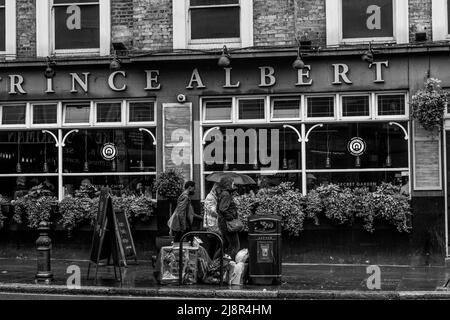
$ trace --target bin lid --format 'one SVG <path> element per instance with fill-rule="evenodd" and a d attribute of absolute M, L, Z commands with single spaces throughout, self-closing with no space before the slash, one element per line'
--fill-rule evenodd
<path fill-rule="evenodd" d="M 255 221 L 260 221 L 269 220 L 276 221 L 280 221 L 283 219 L 279 216 L 275 215 L 252 215 L 248 217 L 248 221 L 250 222 Z"/>

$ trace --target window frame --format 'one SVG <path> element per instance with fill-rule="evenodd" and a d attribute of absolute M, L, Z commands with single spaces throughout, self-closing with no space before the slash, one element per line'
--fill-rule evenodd
<path fill-rule="evenodd" d="M 304 108 L 304 117 L 305 121 L 309 122 L 326 121 L 337 121 L 338 119 L 338 105 L 337 100 L 338 102 L 337 94 L 315 94 L 310 95 L 304 95 L 304 99 L 305 99 L 303 104 Z M 328 97 L 332 97 L 334 105 L 333 106 L 333 112 L 334 116 L 332 117 L 312 117 L 308 116 L 308 99 L 311 98 L 321 98 L 321 97 L 325 98 Z"/>
<path fill-rule="evenodd" d="M 201 101 L 202 115 L 202 123 L 233 123 L 233 120 L 235 112 L 235 108 L 234 99 L 230 97 L 229 98 L 225 97 L 220 97 L 222 98 L 211 99 L 205 98 Z M 207 120 L 206 117 L 206 111 L 205 102 L 209 102 L 207 101 L 215 101 L 219 102 L 224 101 L 231 101 L 230 119 L 228 120 Z"/>
<path fill-rule="evenodd" d="M 94 122 L 95 113 L 94 112 L 94 103 L 96 103 L 92 100 L 72 101 L 68 100 L 70 101 L 62 101 L 62 127 L 86 127 L 93 126 Z M 82 103 L 89 103 L 90 107 L 89 117 L 89 121 L 84 123 L 67 123 L 66 120 L 66 106 L 69 105 L 77 104 L 81 104 Z"/>
<path fill-rule="evenodd" d="M 12 60 L 16 58 L 16 52 L 17 48 L 16 47 L 16 0 L 5 0 L 5 31 L 4 29 L 5 35 L 5 51 L 0 51 L 0 55 L 4 55 L 6 60 Z"/>
<path fill-rule="evenodd" d="M 404 92 L 387 92 L 385 93 L 375 93 L 375 97 L 374 101 L 375 105 L 374 108 L 375 112 L 374 115 L 375 119 L 400 119 L 402 120 L 409 116 L 409 105 L 408 94 Z M 399 95 L 403 95 L 404 99 L 405 110 L 404 114 L 390 115 L 379 115 L 379 111 L 378 98 L 380 96 L 401 96 Z"/>
<path fill-rule="evenodd" d="M 0 103 L 0 126 L 3 128 L 17 128 L 19 129 L 30 128 L 30 103 L 26 102 L 16 101 L 18 102 L 12 102 Z M 25 120 L 23 124 L 3 124 L 3 107 L 6 106 L 13 106 L 16 105 L 24 105 L 25 107 Z"/>
<path fill-rule="evenodd" d="M 270 97 L 270 121 L 273 122 L 297 120 L 297 121 L 302 120 L 302 108 L 304 96 L 297 96 L 299 97 L 291 96 L 281 97 L 273 96 L 275 97 Z M 278 118 L 274 117 L 274 102 L 277 101 L 297 101 L 299 102 L 298 111 L 298 117 L 286 118 Z"/>
<path fill-rule="evenodd" d="M 383 43 L 390 42 L 399 44 L 408 43 L 409 41 L 409 19 L 408 0 L 393 0 L 393 37 L 375 37 L 353 38 L 347 39 L 343 38 L 342 21 L 342 0 L 326 0 L 326 38 L 327 46 L 336 46 L 346 44 L 360 44 L 363 42 L 378 42 Z"/>
<path fill-rule="evenodd" d="M 373 119 L 374 110 L 372 109 L 374 108 L 373 93 L 346 93 L 344 94 L 340 94 L 339 97 L 339 119 L 337 120 L 345 119 L 358 120 L 369 120 Z M 369 105 L 369 115 L 365 116 L 344 116 L 343 103 L 343 98 L 346 97 L 360 97 L 363 96 L 368 97 Z"/>
<path fill-rule="evenodd" d="M 233 119 L 233 123 L 245 124 L 246 123 L 250 124 L 261 123 L 265 123 L 270 122 L 270 116 L 269 118 L 270 110 L 267 109 L 270 108 L 270 96 L 260 96 L 254 95 L 256 96 L 250 96 L 236 97 L 234 100 L 234 106 L 235 104 L 233 115 L 232 113 Z M 264 118 L 256 119 L 239 119 L 239 101 L 241 101 L 242 100 L 263 100 L 264 102 Z"/>
<path fill-rule="evenodd" d="M 190 13 L 190 1 L 172 0 L 173 16 L 173 49 L 211 49 L 220 48 L 225 44 L 230 48 L 253 47 L 253 0 L 239 0 L 240 16 L 240 38 L 222 38 L 200 39 L 191 40 Z M 221 6 L 231 6 L 229 5 L 218 5 Z"/>
<path fill-rule="evenodd" d="M 448 28 L 449 21 L 448 10 L 448 0 L 432 0 L 432 40 L 437 41 L 450 40 L 450 34 Z"/>
<path fill-rule="evenodd" d="M 56 101 L 34 101 L 30 103 L 30 127 L 34 127 L 39 128 L 39 127 L 46 128 L 55 128 L 59 127 L 61 119 L 61 109 L 58 102 Z M 55 123 L 34 123 L 34 106 L 36 106 L 37 105 L 55 105 L 56 109 L 56 116 L 57 118 Z"/>
<path fill-rule="evenodd" d="M 150 126 L 156 126 L 157 120 L 157 105 L 156 100 L 151 100 L 139 99 L 135 100 L 131 99 L 132 100 L 125 100 L 125 124 L 128 125 L 132 125 L 139 126 L 137 125 Z M 154 120 L 152 121 L 131 121 L 130 118 L 130 103 L 152 103 L 153 105 L 153 111 L 154 115 L 153 116 Z"/>
<path fill-rule="evenodd" d="M 63 49 L 55 50 L 54 10 L 53 0 L 39 0 L 43 2 L 38 6 L 36 6 L 36 39 L 37 57 L 45 57 L 53 54 L 61 56 L 94 55 L 106 56 L 110 55 L 111 31 L 111 0 L 98 0 L 99 13 L 99 40 L 100 38 L 99 48 L 75 49 Z M 83 5 L 93 4 L 88 2 L 86 3 L 81 3 Z M 68 0 L 67 5 L 72 2 Z M 58 4 L 59 6 L 64 4 Z"/>
<path fill-rule="evenodd" d="M 94 116 L 93 121 L 93 125 L 97 127 L 114 126 L 121 125 L 125 125 L 124 110 L 124 100 L 93 100 L 94 106 L 93 105 L 94 110 L 93 114 Z M 116 103 L 120 104 L 120 117 L 121 117 L 120 121 L 112 122 L 99 122 L 98 119 L 98 104 L 103 104 L 106 103 L 112 103 L 112 104 Z"/>

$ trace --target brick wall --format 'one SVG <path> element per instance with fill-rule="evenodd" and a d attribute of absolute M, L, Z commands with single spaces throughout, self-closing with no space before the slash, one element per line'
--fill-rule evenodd
<path fill-rule="evenodd" d="M 432 0 L 409 0 L 409 14 L 410 36 L 410 42 L 414 42 L 415 36 L 415 32 L 427 32 L 427 41 L 432 41 L 432 15 L 431 4 Z"/>
<path fill-rule="evenodd" d="M 300 38 L 305 37 L 312 41 L 312 46 L 320 46 L 326 44 L 326 25 L 325 4 L 325 0 L 297 0 L 297 20 L 296 24 L 297 36 Z"/>
<path fill-rule="evenodd" d="M 36 55 L 36 20 L 35 1 L 23 0 L 16 0 L 16 16 L 17 22 L 16 26 L 17 56 L 20 57 L 28 57 Z"/>
<path fill-rule="evenodd" d="M 133 0 L 112 0 L 111 7 L 111 22 L 112 42 L 122 42 L 128 47 L 132 46 L 133 42 Z"/>
<path fill-rule="evenodd" d="M 173 37 L 172 32 L 172 0 L 135 0 L 133 10 L 133 24 L 134 28 L 133 32 L 134 44 L 134 49 L 141 50 L 161 50 L 172 49 L 173 46 L 172 41 Z"/>

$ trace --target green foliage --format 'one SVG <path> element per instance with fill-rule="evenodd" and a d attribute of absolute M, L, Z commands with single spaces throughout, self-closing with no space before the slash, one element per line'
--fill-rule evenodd
<path fill-rule="evenodd" d="M 439 132 L 443 127 L 444 112 L 449 100 L 449 93 L 442 89 L 439 84 L 441 81 L 434 78 L 428 78 L 425 84 L 425 88 L 419 90 L 412 96 L 410 104 L 412 111 L 412 117 L 418 121 L 422 126 L 425 129 L 429 131 L 434 131 L 436 128 Z"/>
<path fill-rule="evenodd" d="M 173 169 L 171 168 L 163 172 L 158 175 L 154 185 L 154 190 L 159 195 L 168 199 L 177 199 L 183 191 L 184 179 L 183 175 L 181 170 L 177 169 Z"/>
<path fill-rule="evenodd" d="M 235 198 L 239 216 L 248 231 L 247 222 L 248 216 L 252 214 L 274 214 L 282 217 L 282 226 L 284 231 L 291 235 L 297 236 L 304 228 L 305 219 L 313 219 L 315 224 L 319 224 L 319 216 L 339 225 L 351 225 L 357 219 L 362 219 L 364 229 L 369 232 L 374 232 L 374 221 L 385 221 L 395 226 L 399 232 L 409 232 L 408 222 L 411 215 L 410 201 L 406 195 L 400 193 L 400 188 L 386 183 L 378 187 L 375 192 L 371 192 L 366 188 L 344 189 L 334 184 L 318 187 L 305 196 L 293 187 L 293 183 L 283 183 L 275 187 L 261 189 L 254 195 L 246 194 Z"/>
<path fill-rule="evenodd" d="M 13 220 L 18 223 L 23 223 L 25 219 L 29 228 L 37 228 L 41 221 L 46 221 L 50 222 L 52 208 L 57 202 L 57 198 L 53 196 L 52 192 L 44 188 L 43 185 L 38 185 L 30 190 L 28 194 L 11 202 L 14 206 L 14 211 Z"/>

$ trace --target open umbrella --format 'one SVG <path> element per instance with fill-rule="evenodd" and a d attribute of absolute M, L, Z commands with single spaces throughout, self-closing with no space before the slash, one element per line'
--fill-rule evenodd
<path fill-rule="evenodd" d="M 256 182 L 250 176 L 243 174 L 231 172 L 216 172 L 207 176 L 205 180 L 213 182 L 218 182 L 224 177 L 231 177 L 233 180 L 234 184 L 244 185 L 249 184 L 256 184 Z"/>

